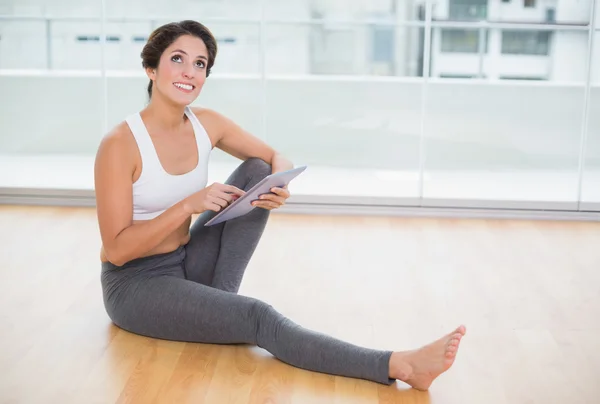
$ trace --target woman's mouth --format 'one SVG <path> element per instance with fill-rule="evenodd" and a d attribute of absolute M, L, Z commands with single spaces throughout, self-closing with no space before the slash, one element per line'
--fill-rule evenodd
<path fill-rule="evenodd" d="M 175 81 L 174 86 L 183 92 L 187 93 L 191 93 L 194 90 L 195 86 L 185 83 L 176 82 Z"/>

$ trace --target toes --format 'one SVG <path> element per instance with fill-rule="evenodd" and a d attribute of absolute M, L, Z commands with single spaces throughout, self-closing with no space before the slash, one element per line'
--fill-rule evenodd
<path fill-rule="evenodd" d="M 458 346 L 460 343 L 461 337 L 459 333 L 459 336 L 456 336 L 456 335 L 452 337 L 447 342 L 447 346 Z"/>
<path fill-rule="evenodd" d="M 455 338 L 458 336 L 462 337 L 463 336 L 465 335 L 466 331 L 466 327 L 463 325 L 461 325 L 449 334 L 447 335 L 453 338 Z"/>

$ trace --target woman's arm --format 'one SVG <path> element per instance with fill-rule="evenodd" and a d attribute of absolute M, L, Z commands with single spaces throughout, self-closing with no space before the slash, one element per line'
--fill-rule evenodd
<path fill-rule="evenodd" d="M 132 215 L 132 180 L 135 167 L 134 158 L 135 149 L 131 139 L 125 129 L 117 129 L 103 139 L 98 150 L 95 163 L 95 185 L 97 213 L 104 252 L 108 260 L 114 264 L 120 266 L 132 259 L 140 257 L 157 246 L 170 234 L 185 222 L 191 215 L 185 205 L 185 201 L 176 204 L 154 219 L 138 224 L 133 224 Z"/>
<path fill-rule="evenodd" d="M 198 116 L 204 126 L 211 137 L 211 140 L 216 147 L 233 156 L 243 160 L 254 157 L 259 158 L 268 163 L 272 166 L 272 172 L 284 171 L 293 168 L 293 163 L 283 156 L 262 140 L 246 131 L 230 119 L 212 110 L 204 108 L 193 108 L 194 113 Z"/>
<path fill-rule="evenodd" d="M 270 164 L 272 173 L 284 171 L 294 168 L 293 163 L 275 150 L 261 139 L 250 134 L 230 119 L 210 109 L 198 108 L 193 108 L 193 111 L 197 116 L 207 131 L 212 143 L 218 148 L 233 156 L 245 161 L 247 158 L 259 158 Z M 261 195 L 260 200 L 254 201 L 253 206 L 269 210 L 277 209 L 284 205 L 286 201 L 290 196 L 289 190 L 285 187 L 283 188 L 273 188 L 270 193 Z"/>

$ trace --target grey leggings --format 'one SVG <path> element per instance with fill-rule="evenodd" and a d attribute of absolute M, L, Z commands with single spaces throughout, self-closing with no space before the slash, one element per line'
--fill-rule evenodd
<path fill-rule="evenodd" d="M 300 368 L 331 374 L 364 379 L 388 385 L 395 381 L 388 376 L 390 352 L 359 347 L 301 327 L 279 313 L 272 306 L 257 299 L 237 294 L 244 272 L 264 230 L 269 214 L 267 210 L 259 208 L 242 217 L 210 227 L 203 226 L 215 213 L 210 211 L 200 216 L 191 227 L 191 239 L 187 245 L 171 252 L 133 260 L 120 267 L 103 262 L 101 278 L 105 308 L 112 321 L 119 327 L 133 333 L 160 339 L 219 344 L 253 344 L 265 349 L 281 361 Z M 271 172 L 270 166 L 258 159 L 249 159 L 240 165 L 226 182 L 246 191 Z"/>

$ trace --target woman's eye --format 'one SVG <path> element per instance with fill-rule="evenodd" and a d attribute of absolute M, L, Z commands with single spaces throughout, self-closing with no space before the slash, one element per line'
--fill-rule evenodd
<path fill-rule="evenodd" d="M 204 63 L 203 61 L 199 61 L 198 60 L 197 65 L 199 68 L 203 68 L 204 67 Z"/>
<path fill-rule="evenodd" d="M 180 61 L 181 59 L 182 58 L 178 55 L 176 55 L 172 57 L 171 60 L 174 61 Z"/>

